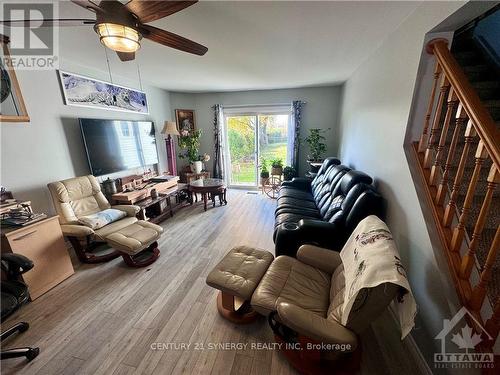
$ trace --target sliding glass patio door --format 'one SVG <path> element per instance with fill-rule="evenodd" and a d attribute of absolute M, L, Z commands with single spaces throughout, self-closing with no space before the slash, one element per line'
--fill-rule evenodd
<path fill-rule="evenodd" d="M 261 113 L 257 112 L 249 113 L 244 112 L 225 114 L 227 157 L 226 169 L 228 173 L 228 185 L 235 187 L 258 187 L 260 182 L 260 164 L 265 161 L 270 171 L 272 159 L 281 159 L 284 165 L 289 164 L 288 156 L 288 127 L 290 123 L 290 113 L 286 110 L 281 112 Z"/>
<path fill-rule="evenodd" d="M 242 115 L 226 116 L 227 140 L 229 147 L 229 164 L 228 173 L 230 186 L 257 186 L 257 150 L 258 146 L 256 141 L 257 133 L 257 116 L 253 115 Z"/>

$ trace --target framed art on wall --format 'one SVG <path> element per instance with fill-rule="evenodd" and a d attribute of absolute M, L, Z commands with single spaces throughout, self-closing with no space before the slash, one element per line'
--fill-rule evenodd
<path fill-rule="evenodd" d="M 1 53 L 0 58 L 0 122 L 29 122 L 30 120 L 24 101 L 14 68 L 13 69 L 9 46 L 8 48 L 9 41 L 8 37 L 0 34 Z"/>
<path fill-rule="evenodd" d="M 182 109 L 177 109 L 175 110 L 177 126 L 180 133 L 182 134 L 186 132 L 192 133 L 195 129 L 195 117 L 194 110 Z"/>
<path fill-rule="evenodd" d="M 65 103 L 67 105 L 114 110 L 119 111 L 149 114 L 148 104 L 147 102 L 146 93 L 138 90 L 76 74 L 59 70 L 59 74 L 61 86 Z"/>

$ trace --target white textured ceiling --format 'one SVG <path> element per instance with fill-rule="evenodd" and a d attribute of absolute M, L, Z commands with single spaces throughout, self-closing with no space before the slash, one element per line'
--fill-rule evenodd
<path fill-rule="evenodd" d="M 293 2 L 277 1 L 253 2 L 231 1 L 202 1 L 182 11 L 151 24 L 191 39 L 208 47 L 206 56 L 196 56 L 165 47 L 144 39 L 136 57 L 144 81 L 169 90 L 198 92 L 282 88 L 333 84 L 345 81 L 353 72 L 382 42 L 421 2 L 381 2 L 333 1 L 313 2 L 309 1 Z M 60 54 L 63 59 L 100 69 L 106 69 L 105 54 L 92 27 L 60 28 Z M 92 13 L 69 2 L 60 2 L 60 13 L 62 17 L 93 17 Z M 136 62 L 122 63 L 110 52 L 113 74 L 125 76 L 137 73 Z"/>

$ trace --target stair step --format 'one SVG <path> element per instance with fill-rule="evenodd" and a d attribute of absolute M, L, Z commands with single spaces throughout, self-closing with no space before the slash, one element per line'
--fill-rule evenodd
<path fill-rule="evenodd" d="M 486 107 L 491 108 L 496 108 L 500 107 L 500 100 L 487 100 L 483 101 L 483 103 Z"/>
<path fill-rule="evenodd" d="M 478 70 L 470 69 L 468 70 L 464 69 L 466 76 L 470 82 L 483 81 L 488 80 L 492 78 L 491 76 L 492 74 L 490 70 Z"/>
<path fill-rule="evenodd" d="M 476 52 L 471 50 L 472 51 L 462 51 L 454 52 L 453 54 L 455 58 L 459 63 L 461 65 L 472 65 L 471 63 L 478 61 L 480 58 Z"/>
<path fill-rule="evenodd" d="M 475 64 L 473 65 L 467 65 L 462 67 L 464 71 L 464 72 L 468 73 L 475 72 L 486 72 L 490 71 L 490 67 L 484 64 Z"/>
<path fill-rule="evenodd" d="M 480 173 L 474 194 L 475 196 L 484 197 L 488 184 L 487 180 L 491 164 L 491 160 L 487 160 L 481 169 Z M 462 181 L 459 192 L 459 195 L 465 196 L 467 192 L 468 186 L 473 174 L 474 168 L 474 157 L 469 158 L 472 162 L 465 167 L 464 170 Z M 450 168 L 450 173 L 449 177 L 450 185 L 450 189 L 456 175 L 459 161 L 459 157 L 455 157 L 453 165 Z M 500 198 L 500 189 L 494 189 L 493 195 L 496 199 Z"/>
<path fill-rule="evenodd" d="M 484 200 L 484 196 L 475 195 L 473 199 L 471 208 L 468 215 L 466 223 L 467 232 L 472 235 L 479 214 Z M 484 230 L 496 230 L 499 224 L 498 215 L 494 214 L 500 209 L 499 200 L 492 200 L 492 201 L 484 226 Z M 465 195 L 460 195 L 457 201 L 460 203 L 459 208 L 461 208 L 465 198 Z"/>
<path fill-rule="evenodd" d="M 500 100 L 487 100 L 483 102 L 483 103 L 488 110 L 495 121 L 500 121 Z"/>
<path fill-rule="evenodd" d="M 489 100 L 500 99 L 500 81 L 495 81 L 492 80 L 488 81 L 480 81 L 470 82 L 475 89 L 479 96 L 483 100 Z"/>
<path fill-rule="evenodd" d="M 452 43 L 452 50 L 458 53 L 459 52 L 463 52 L 474 51 L 476 50 L 476 46 L 474 42 L 471 38 L 463 37 L 465 36 L 460 36 L 459 38 L 455 38 Z"/>
<path fill-rule="evenodd" d="M 490 80 L 488 81 L 477 81 L 473 83 L 472 84 L 473 87 L 477 89 L 500 89 L 500 81 L 496 81 Z"/>

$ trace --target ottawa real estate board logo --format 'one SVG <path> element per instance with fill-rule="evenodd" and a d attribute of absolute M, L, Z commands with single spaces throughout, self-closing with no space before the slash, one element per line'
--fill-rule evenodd
<path fill-rule="evenodd" d="M 451 320 L 445 319 L 443 322 L 443 328 L 434 339 L 441 341 L 441 351 L 434 354 L 434 368 L 471 369 L 489 369 L 494 368 L 494 354 L 491 352 L 486 352 L 477 350 L 480 343 L 487 340 L 492 340 L 492 338 L 476 318 L 463 306 Z M 475 327 L 477 327 L 476 331 L 468 325 L 466 318 L 470 318 L 469 321 L 474 322 Z"/>
<path fill-rule="evenodd" d="M 10 53 L 10 57 L 2 55 L 2 62 L 3 66 L 7 65 L 19 70 L 53 70 L 58 68 L 58 27 L 52 27 L 52 20 L 58 19 L 58 2 L 49 3 L 41 1 L 37 2 L 33 1 L 29 2 L 17 0 L 18 1 L 2 1 L 0 19 L 0 34 L 4 35 L 8 40 L 8 45 Z M 29 22 L 15 22 L 11 24 L 5 22 L 19 21 L 22 20 L 29 20 Z"/>

